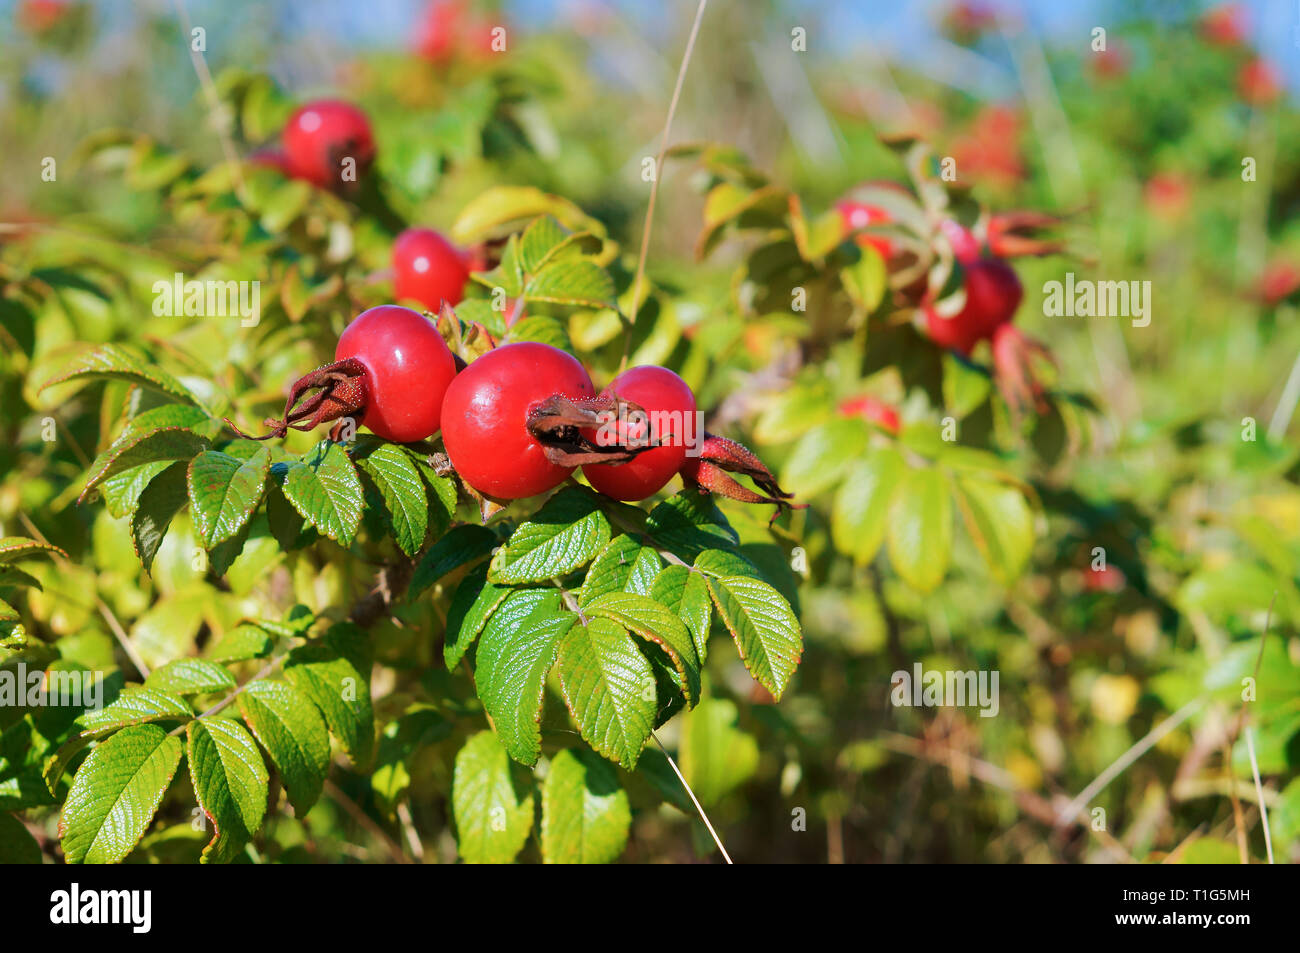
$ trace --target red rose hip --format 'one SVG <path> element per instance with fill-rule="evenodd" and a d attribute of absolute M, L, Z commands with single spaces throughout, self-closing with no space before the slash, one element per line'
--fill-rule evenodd
<path fill-rule="evenodd" d="M 557 348 L 536 341 L 503 345 L 482 355 L 454 378 L 443 401 L 441 422 L 444 444 L 453 466 L 463 481 L 485 496 L 507 501 L 537 495 L 560 485 L 575 469 L 549 461 L 544 447 L 528 429 L 529 412 L 555 394 L 577 399 L 593 397 L 594 389 L 586 370 L 573 356 Z"/>
<path fill-rule="evenodd" d="M 343 159 L 350 158 L 355 161 L 358 176 L 365 172 L 374 160 L 375 146 L 370 124 L 364 112 L 349 103 L 333 100 L 321 100 L 306 104 L 292 114 L 284 129 L 282 137 L 285 155 L 292 175 L 324 188 L 336 188 L 343 185 Z"/>
<path fill-rule="evenodd" d="M 649 416 L 644 420 L 631 417 L 617 426 L 617 442 L 619 446 L 633 447 L 650 439 L 661 444 L 640 453 L 631 460 L 620 464 L 588 464 L 583 467 L 583 473 L 594 488 L 603 494 L 622 501 L 635 501 L 647 498 L 662 488 L 686 463 L 689 442 L 704 438 L 695 425 L 696 402 L 689 386 L 672 371 L 656 366 L 630 368 L 618 377 L 599 395 L 634 402 Z M 602 444 L 599 432 L 587 436 Z"/>
<path fill-rule="evenodd" d="M 365 409 L 360 422 L 383 439 L 399 442 L 409 442 L 430 437 L 438 432 L 444 396 L 456 372 L 454 358 L 435 325 L 422 315 L 410 309 L 393 305 L 384 305 L 367 310 L 351 322 L 341 335 L 336 350 L 336 360 L 357 359 L 365 366 L 367 395 Z"/>
<path fill-rule="evenodd" d="M 461 302 L 470 271 L 467 261 L 461 252 L 436 231 L 425 228 L 414 228 L 404 231 L 393 245 L 392 260 L 396 297 L 415 300 L 434 312 L 439 311 L 443 302 L 453 306 Z"/>

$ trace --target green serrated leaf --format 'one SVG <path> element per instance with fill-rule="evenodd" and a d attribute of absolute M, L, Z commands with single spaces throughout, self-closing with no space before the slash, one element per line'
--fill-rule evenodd
<path fill-rule="evenodd" d="M 408 454 L 399 446 L 387 443 L 379 446 L 357 461 L 359 468 L 372 479 L 383 498 L 395 539 L 402 551 L 412 557 L 423 544 L 428 528 L 429 504 L 420 472 Z"/>
<path fill-rule="evenodd" d="M 497 583 L 514 584 L 543 581 L 574 571 L 590 562 L 610 540 L 611 530 L 608 518 L 600 507 L 595 494 L 579 487 L 567 487 L 554 495 L 529 521 L 520 525 L 493 559 L 488 577 Z"/>
<path fill-rule="evenodd" d="M 82 499 L 109 477 L 143 465 L 161 461 L 187 461 L 206 449 L 210 442 L 187 428 L 160 428 L 152 431 L 129 431 L 99 456 L 90 468 L 90 476 L 81 495 Z"/>
<path fill-rule="evenodd" d="M 222 663 L 265 657 L 272 650 L 272 642 L 267 632 L 258 626 L 251 624 L 241 624 L 223 635 L 217 642 L 208 648 L 207 655 L 211 661 Z"/>
<path fill-rule="evenodd" d="M 162 460 L 136 467 L 108 478 L 98 487 L 106 509 L 115 519 L 133 515 L 143 492 L 156 476 L 177 464 L 169 460 Z M 183 405 L 168 405 L 176 408 Z"/>
<path fill-rule="evenodd" d="M 706 575 L 708 588 L 720 618 L 732 635 L 742 659 L 752 676 L 779 700 L 798 664 L 802 653 L 802 638 L 799 623 L 786 599 L 774 588 L 765 582 L 750 576 L 732 575 L 719 577 Z M 706 553 L 701 556 L 702 561 L 710 554 Z"/>
<path fill-rule="evenodd" d="M 896 490 L 888 517 L 888 544 L 891 563 L 900 576 L 911 585 L 923 591 L 930 591 L 937 587 L 945 575 L 951 554 L 952 538 L 952 494 L 944 475 L 935 468 L 908 470 Z"/>
<path fill-rule="evenodd" d="M 56 554 L 67 558 L 67 553 L 57 546 L 22 537 L 5 537 L 0 539 L 0 564 L 7 564 L 31 557 L 52 555 Z"/>
<path fill-rule="evenodd" d="M 355 763 L 364 763 L 372 750 L 374 738 L 374 719 L 370 693 L 369 675 L 371 667 L 368 641 L 365 633 L 350 623 L 341 623 L 332 627 L 322 639 L 294 649 L 289 655 L 284 668 L 285 677 L 321 710 L 332 734 Z"/>
<path fill-rule="evenodd" d="M 646 529 L 656 542 L 684 559 L 692 559 L 705 549 L 736 547 L 740 539 L 710 496 L 692 491 L 683 491 L 656 505 L 647 517 Z"/>
<path fill-rule="evenodd" d="M 958 501 L 966 526 L 996 580 L 1007 585 L 1019 576 L 1028 562 L 1035 539 L 1033 514 L 1027 501 L 1017 488 L 997 481 L 965 476 L 957 479 Z"/>
<path fill-rule="evenodd" d="M 523 290 L 523 297 L 529 301 L 594 308 L 615 306 L 615 289 L 613 281 L 605 270 L 589 259 L 581 258 L 560 257 L 552 259 L 534 275 Z"/>
<path fill-rule="evenodd" d="M 530 766 L 536 764 L 541 748 L 540 724 L 545 680 L 555 661 L 559 641 L 578 620 L 574 614 L 561 611 L 559 596 L 556 592 L 553 598 L 536 601 L 532 612 L 515 624 L 498 623 L 500 612 L 491 619 L 484 630 L 475 654 L 475 683 L 478 694 L 503 746 L 513 759 Z"/>
<path fill-rule="evenodd" d="M 532 826 L 534 813 L 532 795 L 518 798 L 511 780 L 509 757 L 493 732 L 483 731 L 470 737 L 455 758 L 452 794 L 452 805 L 457 831 L 457 843 L 460 857 L 468 863 L 510 863 L 524 846 Z"/>
<path fill-rule="evenodd" d="M 456 569 L 472 563 L 490 554 L 497 543 L 497 536 L 486 527 L 467 524 L 452 529 L 429 548 L 415 568 L 408 589 L 407 599 L 413 599 L 444 576 Z"/>
<path fill-rule="evenodd" d="M 653 581 L 650 596 L 678 616 L 686 626 L 692 637 L 701 667 L 707 658 L 707 640 L 711 624 L 712 606 L 707 583 L 702 573 L 692 571 L 684 566 L 674 564 L 663 568 Z"/>
<path fill-rule="evenodd" d="M 364 491 L 355 467 L 341 444 L 324 441 L 300 459 L 289 464 L 282 474 L 280 485 L 285 496 L 299 514 L 321 533 L 347 547 L 353 542 L 360 524 L 365 502 Z"/>
<path fill-rule="evenodd" d="M 12 565 L 0 564 L 0 587 L 11 587 L 15 588 L 28 587 L 42 590 L 43 586 L 37 578 Z"/>
<path fill-rule="evenodd" d="M 620 592 L 625 590 L 641 552 L 647 549 L 632 535 L 624 534 L 615 537 L 597 555 L 592 562 L 578 597 L 579 606 L 583 606 L 596 597 L 609 592 Z"/>
<path fill-rule="evenodd" d="M 245 527 L 262 498 L 271 462 L 270 450 L 261 446 L 247 460 L 224 452 L 208 450 L 191 459 L 187 473 L 188 496 L 191 503 L 191 514 L 200 545 L 209 550 L 239 534 Z"/>
<path fill-rule="evenodd" d="M 235 688 L 235 678 L 223 667 L 207 660 L 196 658 L 186 658 L 172 661 L 152 671 L 145 681 L 145 688 L 182 696 L 220 692 Z"/>
<path fill-rule="evenodd" d="M 571 627 L 560 642 L 557 669 L 566 705 L 576 721 L 581 735 L 594 749 L 629 769 L 633 769 L 653 727 L 656 710 L 655 679 L 649 662 L 622 626 L 608 619 L 599 617 Z"/>
<path fill-rule="evenodd" d="M 297 816 L 302 818 L 320 796 L 329 765 L 330 745 L 326 725 L 318 709 L 288 681 L 258 679 L 251 683 L 239 697 L 240 710 L 250 730 L 270 756 L 283 779 L 287 794 Z"/>
<path fill-rule="evenodd" d="M 117 344 L 103 344 L 79 359 L 69 370 L 46 383 L 41 389 L 74 380 L 105 379 L 121 380 L 164 393 L 191 404 L 198 405 L 198 401 L 191 392 L 172 376 L 154 366 L 147 358 L 134 350 Z"/>
<path fill-rule="evenodd" d="M 481 565 L 470 571 L 457 588 L 448 609 L 446 631 L 444 642 L 444 660 L 447 670 L 451 671 L 458 665 L 493 613 L 514 590 L 496 585 L 487 580 L 487 565 Z"/>
<path fill-rule="evenodd" d="M 238 857 L 261 825 L 266 809 L 269 776 L 256 742 L 238 722 L 221 718 L 210 718 L 189 722 L 186 731 L 188 742 L 186 748 L 191 778 L 199 805 L 213 826 L 213 836 L 201 854 L 201 863 L 229 863 Z"/>
<path fill-rule="evenodd" d="M 542 818 L 541 837 L 544 863 L 566 863 L 599 864 L 612 862 L 621 854 L 626 845 L 631 822 L 630 804 L 627 794 L 620 786 L 614 768 L 586 750 L 565 749 L 553 757 L 542 791 Z"/>
<path fill-rule="evenodd" d="M 136 686 L 125 689 L 114 700 L 101 708 L 88 710 L 78 717 L 74 723 L 74 732 L 45 762 L 42 773 L 48 790 L 54 792 L 62 775 L 74 756 L 94 739 L 102 737 L 127 726 L 163 722 L 184 722 L 193 717 L 193 709 L 184 699 L 158 689 Z"/>
<path fill-rule="evenodd" d="M 838 548 L 861 564 L 871 562 L 885 537 L 890 506 L 896 488 L 906 468 L 902 456 L 892 446 L 869 449 L 864 457 L 850 468 L 834 499 L 831 524 L 832 538 Z"/>
<path fill-rule="evenodd" d="M 676 673 L 676 679 L 686 697 L 688 705 L 694 705 L 700 698 L 700 667 L 693 638 L 685 624 L 672 610 L 647 596 L 631 592 L 611 592 L 603 594 L 588 602 L 583 608 L 585 615 L 607 618 L 618 623 L 631 632 L 658 645 L 668 657 Z"/>
<path fill-rule="evenodd" d="M 132 851 L 149 825 L 176 771 L 184 750 L 179 738 L 172 737 L 155 725 L 134 725 L 122 729 L 95 749 L 79 767 L 64 803 L 58 830 L 67 863 L 116 863 Z"/>
<path fill-rule="evenodd" d="M 152 479 L 141 493 L 131 520 L 131 538 L 136 553 L 146 573 L 150 572 L 155 558 L 173 519 L 188 500 L 187 479 L 187 465 L 183 461 L 167 464 L 163 471 Z"/>

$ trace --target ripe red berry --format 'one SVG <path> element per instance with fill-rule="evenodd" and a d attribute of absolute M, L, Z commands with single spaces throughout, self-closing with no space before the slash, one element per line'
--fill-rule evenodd
<path fill-rule="evenodd" d="M 842 236 L 846 237 L 857 230 L 871 226 L 892 223 L 892 218 L 886 210 L 877 206 L 846 198 L 835 205 L 840 216 Z M 864 247 L 869 246 L 875 248 L 887 262 L 894 255 L 894 245 L 888 238 L 879 235 L 859 234 L 856 238 L 857 244 Z"/>
<path fill-rule="evenodd" d="M 840 414 L 847 417 L 859 417 L 868 422 L 876 425 L 892 435 L 898 435 L 901 427 L 898 411 L 892 406 L 871 396 L 863 396 L 843 401 L 838 408 Z"/>
<path fill-rule="evenodd" d="M 375 146 L 369 120 L 360 109 L 348 103 L 332 100 L 322 100 L 306 104 L 292 114 L 284 129 L 282 137 L 284 149 L 292 175 L 326 188 L 338 187 L 344 183 L 342 161 L 347 158 L 355 160 L 357 176 L 362 175 L 374 160 Z"/>
<path fill-rule="evenodd" d="M 696 403 L 691 389 L 678 375 L 667 369 L 655 366 L 634 367 L 619 375 L 601 392 L 600 397 L 615 397 L 636 403 L 648 413 L 647 421 L 633 417 L 615 424 L 617 435 L 614 439 L 618 446 L 630 448 L 649 439 L 662 445 L 644 451 L 623 464 L 590 464 L 583 467 L 583 472 L 593 487 L 603 494 L 622 501 L 635 501 L 647 498 L 662 488 L 685 464 L 689 442 L 704 438 L 695 425 Z M 613 445 L 597 432 L 586 436 L 598 444 Z"/>
<path fill-rule="evenodd" d="M 997 328 L 1011 320 L 1023 297 L 1023 288 L 1014 270 L 1001 259 L 985 258 L 969 264 L 966 268 L 964 283 L 966 300 L 962 310 L 952 317 L 945 317 L 931 306 L 925 308 L 928 334 L 937 344 L 969 354 L 980 340 L 991 336 Z"/>
<path fill-rule="evenodd" d="M 466 260 L 460 251 L 435 230 L 424 228 L 412 228 L 403 232 L 394 243 L 392 255 L 396 296 L 400 299 L 414 299 L 436 313 L 444 301 L 453 306 L 461 301 L 470 271 Z"/>
<path fill-rule="evenodd" d="M 383 439 L 399 442 L 408 442 L 427 438 L 438 433 L 445 394 L 456 373 L 454 358 L 435 325 L 422 315 L 410 309 L 393 305 L 370 308 L 353 320 L 340 336 L 336 350 L 336 360 L 355 358 L 365 366 L 365 409 L 360 422 Z"/>
<path fill-rule="evenodd" d="M 1278 72 L 1270 63 L 1258 57 L 1254 57 L 1242 65 L 1239 70 L 1237 80 L 1239 94 L 1245 103 L 1255 106 L 1266 106 L 1276 101 L 1282 93 L 1282 85 Z"/>
<path fill-rule="evenodd" d="M 562 483 L 574 469 L 550 463 L 542 444 L 527 430 L 528 411 L 548 398 L 558 394 L 573 398 L 590 397 L 595 394 L 589 375 L 576 358 L 559 349 L 536 341 L 504 345 L 482 355 L 456 376 L 447 390 L 442 409 L 442 437 L 453 467 L 464 481 L 484 495 L 506 501 L 540 494 Z"/>

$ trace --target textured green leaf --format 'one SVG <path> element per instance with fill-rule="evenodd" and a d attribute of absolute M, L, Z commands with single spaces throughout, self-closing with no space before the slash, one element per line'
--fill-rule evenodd
<path fill-rule="evenodd" d="M 890 504 L 905 467 L 902 457 L 895 449 L 887 447 L 868 450 L 864 458 L 851 467 L 835 496 L 831 524 L 833 541 L 838 548 L 862 565 L 873 559 L 885 537 Z"/>
<path fill-rule="evenodd" d="M 281 775 L 290 801 L 297 817 L 303 817 L 320 796 L 329 765 L 330 745 L 326 725 L 318 709 L 289 682 L 276 680 L 255 680 L 239 697 L 240 710 L 252 733 L 267 752 Z"/>
<path fill-rule="evenodd" d="M 361 763 L 368 758 L 374 742 L 374 719 L 370 694 L 369 676 L 371 665 L 366 634 L 351 623 L 340 623 L 331 628 L 322 639 L 294 649 L 287 659 L 284 670 L 286 678 L 321 710 L 332 733 L 346 753 L 356 762 Z"/>
<path fill-rule="evenodd" d="M 586 750 L 567 749 L 558 753 L 551 763 L 542 791 L 542 818 L 541 837 L 544 863 L 568 863 L 597 864 L 613 862 L 626 846 L 631 819 L 628 796 L 620 786 L 614 768 Z"/>
<path fill-rule="evenodd" d="M 281 486 L 285 496 L 295 509 L 322 534 L 346 547 L 351 545 L 359 528 L 365 501 L 363 488 L 356 470 L 342 445 L 324 441 L 297 461 L 291 462 L 283 472 Z"/>
<path fill-rule="evenodd" d="M 537 274 L 549 260 L 562 256 L 571 256 L 579 253 L 583 242 L 598 243 L 589 233 L 568 231 L 551 216 L 547 215 L 538 218 L 525 230 L 520 240 L 519 252 L 520 264 L 528 274 Z"/>
<path fill-rule="evenodd" d="M 99 488 L 105 508 L 115 519 L 131 515 L 135 512 L 142 493 L 154 478 L 172 466 L 177 465 L 175 461 L 164 460 L 142 465 L 114 475 L 103 482 Z M 184 405 L 167 405 L 179 408 Z"/>
<path fill-rule="evenodd" d="M 497 538 L 493 532 L 485 527 L 468 524 L 453 528 L 429 548 L 417 564 L 407 591 L 407 599 L 413 599 L 444 576 L 456 569 L 474 562 L 488 555 L 497 544 Z"/>
<path fill-rule="evenodd" d="M 647 518 L 646 529 L 658 544 L 685 559 L 692 559 L 705 549 L 735 547 L 739 541 L 738 536 L 710 496 L 692 491 L 684 491 L 656 505 Z"/>
<path fill-rule="evenodd" d="M 221 692 L 235 688 L 236 682 L 228 670 L 207 660 L 196 658 L 185 658 L 172 661 L 151 672 L 144 684 L 146 688 L 181 696 Z"/>
<path fill-rule="evenodd" d="M 420 472 L 405 451 L 396 445 L 385 442 L 357 461 L 358 466 L 374 481 L 384 501 L 396 541 L 404 553 L 412 557 L 423 544 L 428 528 L 429 504 Z"/>
<path fill-rule="evenodd" d="M 543 343 L 573 353 L 574 347 L 565 324 L 555 317 L 543 315 L 531 315 L 518 320 L 507 332 L 507 343 L 526 341 Z"/>
<path fill-rule="evenodd" d="M 615 537 L 593 560 L 578 596 L 580 606 L 607 592 L 636 591 L 648 594 L 650 584 L 660 568 L 659 558 L 653 549 L 643 546 L 633 535 L 623 534 Z"/>
<path fill-rule="evenodd" d="M 0 587 L 9 587 L 16 588 L 29 587 L 42 591 L 43 587 L 38 579 L 13 565 L 0 564 Z"/>
<path fill-rule="evenodd" d="M 674 564 L 663 568 L 654 580 L 651 591 L 651 597 L 677 615 L 686 626 L 692 637 L 701 666 L 707 658 L 707 639 L 709 635 L 712 611 L 709 590 L 704 576 L 683 566 Z"/>
<path fill-rule="evenodd" d="M 528 283 L 523 293 L 526 300 L 591 308 L 614 306 L 614 282 L 606 271 L 590 259 L 562 256 L 550 260 Z"/>
<path fill-rule="evenodd" d="M 533 823 L 534 809 L 531 794 L 520 800 L 511 781 L 509 756 L 492 731 L 482 731 L 470 737 L 456 756 L 453 779 L 452 801 L 459 855 L 468 863 L 510 863 L 525 844 Z"/>
<path fill-rule="evenodd" d="M 159 461 L 187 461 L 208 447 L 209 441 L 188 429 L 173 427 L 144 432 L 128 431 L 94 461 L 90 469 L 90 476 L 82 493 L 82 498 L 109 477 L 143 465 Z"/>
<path fill-rule="evenodd" d="M 946 479 L 940 471 L 932 468 L 909 470 L 902 479 L 895 494 L 889 515 L 888 542 L 891 563 L 902 578 L 917 589 L 930 591 L 937 587 L 945 575 L 951 554 L 952 536 L 952 495 Z"/>
<path fill-rule="evenodd" d="M 786 599 L 766 582 L 749 576 L 732 575 L 719 577 L 707 576 L 707 585 L 720 618 L 732 635 L 744 663 L 755 679 L 779 699 L 798 665 L 802 652 L 802 639 L 798 621 Z M 699 559 L 707 561 L 708 553 L 703 553 Z"/>
<path fill-rule="evenodd" d="M 754 737 L 737 729 L 737 707 L 727 699 L 708 698 L 683 719 L 679 756 L 682 773 L 702 805 L 710 806 L 751 777 L 757 769 L 759 758 L 758 744 Z"/>
<path fill-rule="evenodd" d="M 596 617 L 585 624 L 572 625 L 560 643 L 557 669 L 566 704 L 578 725 L 581 736 L 596 750 L 632 770 L 652 729 L 656 712 L 655 679 L 649 662 L 622 626 L 608 619 Z"/>
<path fill-rule="evenodd" d="M 165 427 L 181 427 L 193 430 L 202 436 L 212 440 L 220 432 L 221 423 L 201 408 L 191 405 L 168 403 L 146 409 L 127 420 L 124 432 L 129 431 L 143 432 Z"/>
<path fill-rule="evenodd" d="M 678 615 L 667 607 L 644 595 L 628 592 L 609 592 L 601 595 L 587 603 L 583 610 L 585 615 L 606 618 L 616 622 L 633 633 L 658 645 L 666 654 L 676 672 L 677 680 L 689 703 L 693 706 L 700 698 L 700 667 L 692 635 Z"/>
<path fill-rule="evenodd" d="M 544 581 L 573 571 L 589 563 L 610 540 L 611 530 L 608 518 L 600 508 L 595 494 L 579 487 L 568 487 L 556 494 L 528 521 L 520 525 L 492 561 L 488 576 L 494 582 L 510 584 Z"/>
<path fill-rule="evenodd" d="M 154 725 L 134 725 L 122 729 L 95 749 L 79 767 L 64 803 L 59 829 L 66 861 L 70 863 L 115 863 L 127 855 L 139 841 L 152 819 L 176 771 L 183 753 L 181 741 Z"/>
<path fill-rule="evenodd" d="M 128 726 L 161 722 L 166 723 L 187 721 L 193 717 L 193 709 L 184 699 L 159 689 L 137 686 L 126 688 L 111 702 L 100 708 L 88 710 L 79 716 L 74 723 L 74 732 L 43 765 L 43 776 L 48 789 L 53 792 L 71 759 L 91 741 Z"/>
<path fill-rule="evenodd" d="M 246 525 L 262 498 L 271 461 L 269 448 L 260 447 L 250 458 L 244 459 L 219 451 L 206 451 L 192 458 L 187 473 L 187 484 L 193 522 L 200 544 L 208 550 L 237 535 Z"/>
<path fill-rule="evenodd" d="M 475 683 L 478 694 L 503 746 L 513 759 L 530 766 L 536 764 L 541 748 L 540 724 L 545 680 L 555 661 L 560 638 L 578 621 L 574 614 L 560 611 L 558 592 L 554 600 L 538 600 L 531 613 L 515 624 L 496 624 L 496 615 L 485 628 L 475 654 Z"/>
<path fill-rule="evenodd" d="M 217 642 L 209 647 L 206 654 L 211 661 L 222 663 L 265 657 L 272 650 L 272 642 L 267 632 L 258 626 L 250 624 L 241 624 L 223 635 Z"/>
<path fill-rule="evenodd" d="M 187 481 L 187 466 L 183 461 L 169 464 L 143 488 L 131 519 L 131 536 L 134 548 L 146 572 L 150 572 L 154 560 L 173 519 L 188 500 Z"/>
<path fill-rule="evenodd" d="M 201 863 L 228 863 L 238 857 L 261 825 L 266 809 L 269 776 L 256 742 L 238 722 L 229 719 L 211 718 L 191 722 L 187 726 L 187 753 L 192 783 L 200 806 L 213 826 L 213 836 L 202 852 Z"/>
<path fill-rule="evenodd" d="M 449 476 L 440 476 L 430 464 L 427 456 L 408 446 L 402 446 L 404 450 L 421 475 L 433 495 L 429 498 L 428 521 L 434 537 L 439 536 L 448 529 L 455 517 L 458 501 L 458 493 L 455 481 Z"/>
<path fill-rule="evenodd" d="M 781 476 L 781 485 L 802 498 L 814 496 L 836 483 L 854 461 L 862 456 L 867 448 L 869 432 L 867 426 L 859 419 L 837 418 L 807 432 L 793 449 Z"/>
<path fill-rule="evenodd" d="M 22 537 L 5 537 L 0 539 L 0 564 L 6 564 L 32 557 L 56 554 L 67 557 L 66 553 L 57 546 Z"/>
<path fill-rule="evenodd" d="M 513 590 L 487 581 L 487 565 L 481 565 L 468 573 L 457 588 L 448 610 L 444 650 L 444 659 L 447 670 L 451 671 L 457 666 L 492 614 Z"/>
<path fill-rule="evenodd" d="M 7 813 L 0 813 L 0 865 L 35 864 L 42 864 L 42 854 L 40 846 L 27 829 L 17 817 Z"/>
<path fill-rule="evenodd" d="M 132 349 L 116 344 L 104 344 L 77 360 L 68 371 L 43 385 L 42 390 L 51 386 L 73 380 L 106 379 L 121 380 L 164 393 L 192 404 L 198 403 L 191 392 L 172 376 L 154 366 L 151 361 Z"/>
<path fill-rule="evenodd" d="M 1035 538 L 1033 514 L 1026 499 L 1017 488 L 996 481 L 967 476 L 957 479 L 960 506 L 967 528 L 995 578 L 1007 585 L 1021 574 L 1031 555 Z"/>

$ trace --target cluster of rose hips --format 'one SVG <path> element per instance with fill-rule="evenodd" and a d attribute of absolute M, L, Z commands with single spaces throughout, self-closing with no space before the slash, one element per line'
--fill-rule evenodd
<path fill-rule="evenodd" d="M 654 495 L 678 473 L 690 485 L 739 500 L 787 505 L 787 497 L 765 466 L 743 446 L 712 434 L 688 441 L 697 413 L 691 388 L 672 371 L 652 365 L 627 369 L 598 394 L 585 367 L 569 353 L 541 342 L 518 342 L 495 347 L 466 366 L 450 350 L 436 324 L 420 313 L 395 304 L 370 308 L 352 321 L 339 338 L 334 361 L 302 377 L 291 389 L 283 419 L 266 421 L 272 437 L 349 417 L 385 440 L 406 443 L 429 439 L 440 432 L 451 465 L 464 483 L 489 500 L 506 501 L 542 494 L 567 480 L 580 465 L 593 488 L 615 499 L 634 502 Z M 764 493 L 740 485 L 726 471 L 747 474 Z M 656 420 L 674 421 L 669 429 L 653 425 Z"/>
<path fill-rule="evenodd" d="M 1032 401 L 1041 410 L 1045 409 L 1042 387 L 1033 375 L 1030 363 L 1034 356 L 1052 360 L 1044 345 L 1024 335 L 1011 323 L 1023 297 L 1023 285 L 1005 258 L 1018 254 L 1040 254 L 1060 250 L 1059 243 L 1043 241 L 1023 235 L 1056 221 L 1050 217 L 1032 212 L 1015 212 L 992 216 L 988 222 L 983 241 L 969 229 L 954 220 L 945 218 L 940 224 L 942 235 L 960 268 L 964 294 L 955 310 L 935 300 L 928 291 L 923 293 L 920 310 L 927 334 L 937 345 L 969 358 L 980 341 L 988 340 L 992 348 L 996 376 L 1009 402 L 1018 407 Z M 890 224 L 893 218 L 885 208 L 847 198 L 836 204 L 845 238 L 853 234 L 859 245 L 873 247 L 889 265 L 897 261 L 900 252 L 886 235 L 860 231 L 865 228 Z M 876 424 L 897 433 L 896 413 L 892 425 L 879 418 L 884 411 L 874 410 Z M 874 419 L 859 408 L 852 412 Z"/>

